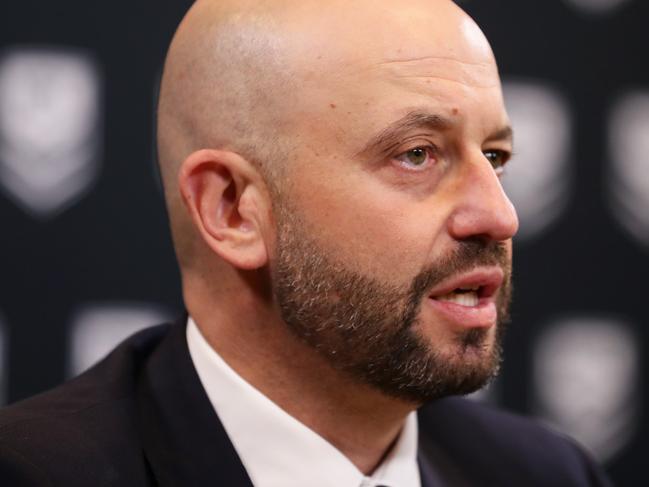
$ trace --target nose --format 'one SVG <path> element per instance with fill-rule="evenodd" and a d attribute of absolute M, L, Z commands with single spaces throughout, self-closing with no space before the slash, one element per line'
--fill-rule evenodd
<path fill-rule="evenodd" d="M 504 241 L 513 237 L 518 229 L 519 223 L 515 208 L 505 193 L 500 180 L 489 162 L 480 152 L 481 158 L 464 165 L 460 174 L 455 194 L 455 207 L 449 219 L 449 231 L 452 237 L 458 240 L 473 238 L 479 238 L 497 241 Z"/>

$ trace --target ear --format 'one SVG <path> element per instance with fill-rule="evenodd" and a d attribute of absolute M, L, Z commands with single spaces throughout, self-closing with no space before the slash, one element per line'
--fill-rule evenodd
<path fill-rule="evenodd" d="M 262 185 L 263 181 L 254 167 L 245 159 L 236 153 L 217 150 L 201 150 L 191 154 L 182 164 L 179 173 L 179 187 L 184 203 L 190 214 L 194 224 L 204 241 L 216 254 L 236 268 L 247 270 L 257 269 L 266 265 L 269 260 L 263 233 L 266 202 Z"/>

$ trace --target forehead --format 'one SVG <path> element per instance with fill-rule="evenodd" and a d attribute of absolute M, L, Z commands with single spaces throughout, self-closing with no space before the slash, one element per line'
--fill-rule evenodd
<path fill-rule="evenodd" d="M 441 15 L 436 15 L 435 2 L 418 2 L 415 8 L 380 13 L 380 18 L 374 18 L 375 13 L 363 13 L 352 9 L 344 22 L 327 31 L 325 21 L 314 27 L 300 45 L 298 76 L 301 88 L 295 93 L 294 106 L 299 107 L 299 123 L 313 134 L 335 124 L 351 139 L 363 136 L 366 131 L 374 130 L 414 110 L 427 110 L 450 116 L 479 130 L 491 131 L 507 124 L 497 67 L 489 44 L 473 21 L 455 7 L 446 6 Z"/>

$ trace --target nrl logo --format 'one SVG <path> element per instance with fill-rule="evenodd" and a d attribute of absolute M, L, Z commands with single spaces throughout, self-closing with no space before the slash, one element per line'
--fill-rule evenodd
<path fill-rule="evenodd" d="M 611 207 L 619 222 L 629 233 L 642 243 L 649 245 L 649 102 L 649 92 L 636 92 L 628 94 L 617 103 L 610 116 L 609 138 L 612 166 L 609 196 Z"/>
<path fill-rule="evenodd" d="M 571 123 L 568 107 L 561 96 L 548 87 L 537 84 L 510 81 L 503 83 L 503 92 L 508 113 L 514 128 L 514 143 L 515 161 L 507 167 L 503 180 L 504 189 L 516 208 L 520 221 L 520 229 L 516 238 L 525 239 L 533 238 L 543 231 L 560 216 L 568 201 L 571 175 Z"/>
<path fill-rule="evenodd" d="M 595 14 L 602 13 L 606 13 L 614 10 L 626 2 L 628 0 L 566 0 L 567 3 L 585 12 Z"/>
<path fill-rule="evenodd" d="M 0 189 L 30 214 L 43 218 L 60 212 L 73 203 L 88 189 L 98 174 L 101 143 L 100 118 L 100 84 L 98 72 L 92 60 L 85 55 L 74 51 L 28 48 L 13 48 L 0 55 Z"/>
<path fill-rule="evenodd" d="M 590 316 L 560 320 L 543 332 L 535 346 L 534 360 L 535 410 L 539 416 L 575 438 L 592 452 L 602 462 L 609 460 L 631 441 L 638 425 L 639 358 L 638 339 L 626 323 L 604 317 Z"/>
<path fill-rule="evenodd" d="M 173 314 L 163 307 L 152 303 L 99 303 L 84 305 L 74 314 L 68 331 L 69 348 L 70 352 L 67 369 L 68 376 L 72 377 L 84 371 L 106 355 L 123 340 L 140 330 L 155 324 L 169 322 Z"/>

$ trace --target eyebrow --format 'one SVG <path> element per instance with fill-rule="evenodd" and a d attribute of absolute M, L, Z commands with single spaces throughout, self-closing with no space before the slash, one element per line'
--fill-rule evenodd
<path fill-rule="evenodd" d="M 490 135 L 485 139 L 485 142 L 502 141 L 507 141 L 513 144 L 513 130 L 511 126 L 507 125 L 496 131 Z"/>
<path fill-rule="evenodd" d="M 425 128 L 440 131 L 446 130 L 452 127 L 453 123 L 450 119 L 441 115 L 417 110 L 408 113 L 403 117 L 393 122 L 371 138 L 358 154 L 363 154 L 386 151 L 400 143 L 403 134 L 415 129 Z"/>
<path fill-rule="evenodd" d="M 417 129 L 428 129 L 438 131 L 444 131 L 453 127 L 456 123 L 451 119 L 442 115 L 420 110 L 416 110 L 410 112 L 403 117 L 393 122 L 377 134 L 373 136 L 358 154 L 377 153 L 388 151 L 400 143 L 404 133 Z M 504 141 L 513 142 L 513 129 L 508 125 L 495 131 L 486 138 L 484 142 Z"/>

